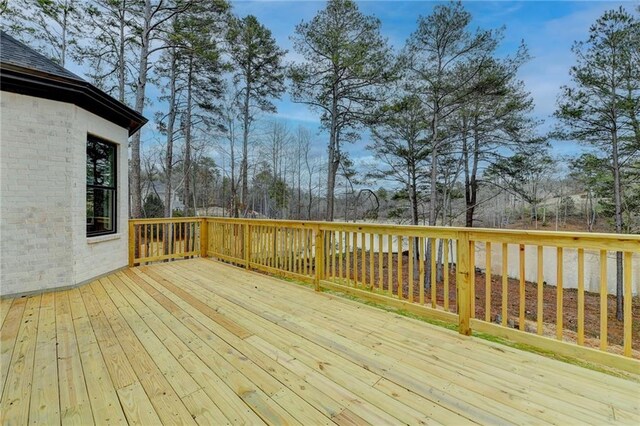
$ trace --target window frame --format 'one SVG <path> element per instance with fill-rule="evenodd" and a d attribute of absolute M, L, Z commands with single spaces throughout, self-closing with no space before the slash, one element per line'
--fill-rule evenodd
<path fill-rule="evenodd" d="M 113 172 L 113 186 L 90 184 L 88 182 L 88 173 L 85 177 L 86 179 L 85 192 L 85 198 L 89 189 L 110 190 L 113 195 L 111 205 L 112 217 L 113 225 L 112 230 L 104 231 L 94 231 L 90 232 L 88 228 L 89 222 L 85 209 L 85 221 L 86 237 L 89 238 L 117 234 L 118 230 L 118 153 L 119 149 L 118 144 L 109 141 L 88 133 L 86 149 L 90 143 L 97 143 L 109 146 L 113 149 L 113 162 L 112 166 Z M 86 162 L 89 154 L 85 151 L 85 172 L 86 170 Z M 86 197 L 85 199 L 85 205 L 87 202 Z"/>

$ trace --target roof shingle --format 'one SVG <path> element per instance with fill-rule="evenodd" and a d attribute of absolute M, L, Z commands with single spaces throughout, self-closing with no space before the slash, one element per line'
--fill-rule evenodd
<path fill-rule="evenodd" d="M 47 74 L 84 82 L 84 80 L 33 49 L 20 42 L 3 31 L 0 31 L 0 62 L 45 73 Z"/>

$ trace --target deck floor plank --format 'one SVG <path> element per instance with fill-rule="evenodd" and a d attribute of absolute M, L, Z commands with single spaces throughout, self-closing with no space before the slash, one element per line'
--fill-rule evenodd
<path fill-rule="evenodd" d="M 368 418 L 373 423 L 395 421 L 400 420 L 410 424 L 424 423 L 428 420 L 413 408 L 399 403 L 387 397 L 380 392 L 371 388 L 381 377 L 360 368 L 361 372 L 368 373 L 362 382 L 357 375 L 349 374 L 352 369 L 344 370 L 340 368 L 348 364 L 346 360 L 333 357 L 327 361 L 327 358 L 318 358 L 312 354 L 320 352 L 321 348 L 293 334 L 289 333 L 279 338 L 273 334 L 279 331 L 274 324 L 260 318 L 246 318 L 245 327 L 255 327 L 255 335 L 246 339 L 260 350 L 282 363 L 308 380 L 315 380 L 327 392 L 337 385 L 345 389 L 343 403 L 352 404 L 357 400 L 357 408 L 353 408 L 357 415 L 359 409 L 364 408 L 360 416 L 366 418 L 377 411 L 377 417 Z M 280 342 L 288 342 L 281 345 L 290 346 L 293 342 L 296 347 L 295 358 L 306 360 L 306 365 L 293 359 L 291 355 L 267 349 L 257 336 L 259 336 Z M 391 419 L 375 407 L 386 406 L 397 420 Z M 237 312 L 236 318 L 251 316 L 250 312 Z M 372 375 L 375 379 L 367 385 L 366 381 Z M 330 386 L 325 383 L 327 379 L 333 382 Z M 166 274 L 178 279 L 166 270 Z M 185 286 L 190 285 L 186 281 L 182 281 Z M 292 358 L 285 364 L 286 357 Z M 448 411 L 449 419 L 454 416 Z M 203 299 L 208 296 L 203 294 Z"/>
<path fill-rule="evenodd" d="M 6 318 L 6 322 L 0 330 L 0 399 L 3 399 L 6 381 L 9 371 L 10 364 L 16 340 L 19 330 L 26 303 L 27 298 L 19 298 L 12 303 Z"/>
<path fill-rule="evenodd" d="M 466 381 L 471 384 L 484 382 L 498 389 L 507 389 L 530 400 L 536 401 L 553 411 L 548 413 L 549 420 L 559 420 L 569 422 L 578 420 L 587 421 L 598 419 L 605 421 L 613 420 L 611 406 L 600 401 L 595 397 L 591 399 L 567 392 L 559 392 L 555 387 L 536 384 L 535 387 L 519 383 L 513 374 L 505 373 L 503 369 L 481 364 L 472 358 L 460 356 L 456 351 L 449 351 L 446 356 L 437 356 L 433 345 L 423 346 L 424 351 L 411 350 L 424 343 L 414 339 L 407 343 L 397 339 L 396 332 L 384 334 L 379 331 L 385 324 L 371 326 L 368 322 L 354 321 L 353 315 L 341 322 L 334 310 L 331 317 L 321 314 L 316 315 L 317 311 L 310 311 L 305 317 L 318 326 L 323 327 L 398 359 L 405 359 L 408 364 L 417 369 L 443 373 L 442 378 L 447 378 L 447 374 L 458 380 Z M 252 297 L 269 300 L 270 305 L 274 305 L 288 313 L 297 314 L 300 309 L 278 297 L 277 292 L 271 291 L 277 294 L 272 298 L 263 292 Z M 568 418 L 555 411 L 564 403 L 570 403 L 591 410 L 586 414 L 579 412 L 574 413 L 574 418 Z M 630 415 L 618 404 L 617 417 Z M 462 373 L 459 372 L 459 364 L 473 367 Z M 456 371 L 462 376 L 453 375 Z"/>
<path fill-rule="evenodd" d="M 93 422 L 93 415 L 85 380 L 85 373 L 82 367 L 72 316 L 68 291 L 55 292 L 56 321 L 58 352 L 58 369 L 61 424 L 87 424 Z"/>
<path fill-rule="evenodd" d="M 13 302 L 13 299 L 7 298 L 5 299 L 0 299 L 0 330 L 1 330 L 5 320 L 10 310 L 11 306 Z"/>
<path fill-rule="evenodd" d="M 29 409 L 33 371 L 33 363 L 35 356 L 41 295 L 27 298 L 11 360 L 0 410 L 2 414 L 2 423 L 9 425 L 21 425 L 27 423 L 29 416 Z"/>
<path fill-rule="evenodd" d="M 373 424 L 640 424 L 640 383 L 471 337 L 339 297 L 206 259 L 194 259 L 133 268 L 106 276 L 80 288 L 0 301 L 0 419 L 3 424 L 234 424 L 325 424 L 352 425 Z"/>
<path fill-rule="evenodd" d="M 84 371 L 89 372 L 84 374 L 85 381 L 93 415 L 95 422 L 99 424 L 127 424 L 126 418 L 119 401 L 115 386 L 112 381 L 107 367 L 90 322 L 84 302 L 78 289 L 71 289 L 69 293 L 70 304 L 80 357 Z"/>
<path fill-rule="evenodd" d="M 211 304 L 218 304 L 228 309 L 234 309 L 235 306 L 244 308 L 244 312 L 238 312 L 237 317 L 246 322 L 245 327 L 260 323 L 264 326 L 273 323 L 293 334 L 301 336 L 312 342 L 322 345 L 363 368 L 378 374 L 383 377 L 393 377 L 394 381 L 426 397 L 432 397 L 433 383 L 437 383 L 440 389 L 447 388 L 450 402 L 475 418 L 484 418 L 484 422 L 502 423 L 506 421 L 535 423 L 537 418 L 527 413 L 513 408 L 485 395 L 471 392 L 455 385 L 449 380 L 439 380 L 435 375 L 408 369 L 389 357 L 363 347 L 341 336 L 316 327 L 306 321 L 303 315 L 296 316 L 294 321 L 291 316 L 284 315 L 271 305 L 266 305 L 246 295 L 239 296 L 240 288 L 218 288 L 214 299 L 208 299 Z M 204 281 L 196 276 L 193 283 L 184 283 L 195 294 L 206 300 L 209 295 L 206 289 L 197 287 Z M 354 322 L 367 320 L 354 313 Z M 438 392 L 440 400 L 447 397 Z M 367 396 L 373 397 L 373 392 Z M 285 336 L 285 341 L 290 340 Z M 314 350 L 309 348 L 310 353 Z"/>
<path fill-rule="evenodd" d="M 506 395 L 494 387 L 482 387 L 480 391 L 469 391 L 474 384 L 464 382 L 465 387 L 455 383 L 450 379 L 440 379 L 436 373 L 407 368 L 402 365 L 393 367 L 398 361 L 379 352 L 374 351 L 334 333 L 330 333 L 307 322 L 300 315 L 293 321 L 273 305 L 265 306 L 258 300 L 248 295 L 238 295 L 239 289 L 217 289 L 216 295 L 223 295 L 231 306 L 241 306 L 248 312 L 262 317 L 268 321 L 259 325 L 264 329 L 269 322 L 276 323 L 281 327 L 306 338 L 310 341 L 318 342 L 360 366 L 387 378 L 395 376 L 405 384 L 412 383 L 407 379 L 411 378 L 414 386 L 410 390 L 417 391 L 426 389 L 424 383 L 429 383 L 428 391 L 436 384 L 439 389 L 445 388 L 452 404 L 461 404 L 460 408 L 475 418 L 484 417 L 485 421 L 496 423 L 507 421 L 535 422 L 536 418 L 546 413 L 532 402 L 521 399 L 522 407 L 514 407 L 509 398 L 517 399 L 518 395 Z M 245 313 L 237 316 L 245 318 L 247 322 L 256 322 L 256 318 L 249 318 L 250 314 Z M 367 320 L 354 312 L 353 322 L 365 321 Z M 194 292 L 200 291 L 201 297 L 206 298 L 207 294 L 201 290 L 190 288 Z M 375 397 L 375 392 L 371 392 L 366 395 L 370 398 Z M 281 349 L 287 350 L 289 344 Z M 432 395 L 423 392 L 423 396 Z M 440 394 L 440 399 L 447 396 Z M 221 299 L 216 299 L 219 304 Z"/>
<path fill-rule="evenodd" d="M 322 418 L 320 413 L 316 410 L 303 399 L 296 395 L 250 360 L 238 351 L 236 356 L 226 359 L 227 364 L 218 366 L 215 370 L 227 371 L 226 378 L 231 374 L 236 378 L 229 382 L 243 399 L 251 396 L 250 401 L 262 401 L 254 410 L 265 419 L 271 418 L 278 413 L 260 413 L 267 407 L 271 407 L 270 411 L 274 408 L 283 416 L 282 420 L 289 423 L 296 421 L 292 418 L 287 421 L 287 415 L 282 412 L 287 411 L 296 418 L 300 417 L 306 420 L 310 418 L 314 419 L 313 424 L 320 424 L 327 423 L 328 418 Z M 203 347 L 207 343 L 195 334 L 190 337 L 190 332 L 186 326 L 176 319 L 180 316 L 184 321 L 186 313 L 179 313 L 172 307 L 173 315 L 162 315 L 172 330 L 183 330 L 177 334 L 188 337 L 187 341 L 200 354 L 203 361 L 213 359 L 220 356 L 235 351 L 234 347 L 228 347 L 217 353 L 212 354 Z M 268 399 L 275 400 L 272 396 L 277 394 L 280 400 L 295 401 L 295 404 L 280 405 L 281 408 L 276 408 Z M 168 306 L 171 302 L 163 296 L 156 293 L 156 297 L 165 303 L 159 306 Z M 145 289 L 153 294 L 143 282 L 139 282 L 135 276 L 129 276 Z M 145 302 L 151 307 L 159 301 L 149 301 Z M 140 297 L 146 297 L 141 292 Z M 157 312 L 160 307 L 155 306 Z M 161 309 L 158 314 L 163 314 Z M 195 342 L 198 346 L 193 346 Z"/>
<path fill-rule="evenodd" d="M 405 348 L 410 357 L 422 357 L 428 353 L 432 363 L 438 351 L 447 349 L 446 355 L 437 360 L 445 362 L 452 359 L 465 365 L 472 364 L 479 372 L 491 374 L 491 378 L 495 377 L 502 378 L 506 384 L 514 385 L 514 380 L 523 375 L 535 379 L 533 388 L 541 388 L 544 393 L 551 393 L 551 396 L 565 398 L 571 403 L 579 402 L 592 410 L 594 404 L 599 405 L 609 419 L 611 411 L 609 404 L 602 404 L 600 394 L 603 387 L 614 391 L 627 388 L 630 392 L 611 402 L 619 409 L 630 409 L 636 412 L 640 408 L 637 399 L 633 393 L 633 383 L 614 377 L 596 373 L 597 381 L 579 381 L 574 373 L 589 373 L 584 377 L 591 378 L 595 372 L 571 365 L 565 365 L 570 371 L 570 375 L 561 374 L 558 378 L 559 371 L 552 371 L 547 375 L 545 370 L 548 369 L 544 358 L 530 354 L 493 344 L 484 348 L 469 347 L 470 339 L 461 335 L 458 343 L 448 335 L 441 336 L 437 333 L 425 334 L 425 324 L 397 316 L 390 321 L 379 322 L 375 315 L 368 315 L 366 321 L 354 321 L 354 317 L 351 309 L 332 310 L 333 302 L 324 307 L 321 301 L 316 301 L 315 307 L 321 305 L 321 309 L 305 312 L 305 317 L 320 326 L 352 339 L 358 339 L 356 332 L 361 330 L 362 340 L 366 340 L 374 347 L 381 345 L 378 338 L 384 339 L 394 349 L 398 346 Z M 293 304 L 282 303 L 286 289 L 272 289 L 268 293 L 263 291 L 258 298 L 296 315 L 300 315 L 303 309 L 295 308 Z M 496 350 L 517 362 L 506 364 L 499 358 L 495 356 Z M 255 285 L 253 293 L 260 293 L 260 287 Z M 521 354 L 530 359 L 517 361 Z M 417 347 L 423 350 L 414 353 L 410 350 Z M 419 363 L 424 368 L 430 363 Z M 359 309 L 363 305 L 355 304 Z M 375 334 L 376 339 L 369 338 Z M 531 391 L 530 386 L 525 391 Z M 486 352 L 479 355 L 479 351 Z"/>
<path fill-rule="evenodd" d="M 181 321 L 192 331 L 201 338 L 222 357 L 226 359 L 232 364 L 236 364 L 235 359 L 243 363 L 249 360 L 266 372 L 273 375 L 272 380 L 277 380 L 299 395 L 328 418 L 335 416 L 345 408 L 329 397 L 312 386 L 307 382 L 283 368 L 276 362 L 254 349 L 242 339 L 225 330 L 212 320 L 175 295 L 167 293 L 166 298 L 194 316 L 192 317 L 180 315 Z M 153 286 L 161 286 L 152 277 L 152 272 L 148 271 L 145 279 Z M 275 392 L 281 400 L 283 395 L 281 390 Z"/>
<path fill-rule="evenodd" d="M 181 401 L 172 387 L 163 375 L 151 356 L 144 347 L 121 313 L 120 309 L 127 310 L 127 305 L 117 305 L 122 301 L 119 299 L 113 300 L 105 289 L 113 284 L 107 279 L 103 279 L 91 283 L 92 289 L 100 301 L 113 330 L 120 340 L 128 359 L 142 386 L 161 421 L 166 424 L 184 423 L 189 424 L 196 424 L 187 409 Z"/>
<path fill-rule="evenodd" d="M 58 384 L 57 351 L 55 298 L 54 293 L 44 293 L 42 297 L 39 316 L 38 331 L 34 364 L 32 389 L 30 407 L 29 419 L 31 423 L 43 423 L 60 424 L 60 412 Z"/>
<path fill-rule="evenodd" d="M 212 359 L 219 359 L 219 355 L 205 349 L 202 341 L 176 319 L 177 311 L 171 314 L 163 307 L 154 304 L 155 301 L 146 298 L 142 290 L 135 291 L 136 285 L 129 278 L 118 275 L 122 282 L 130 286 L 129 289 L 119 288 L 122 293 L 143 316 L 151 328 L 157 333 L 163 336 L 163 343 L 167 348 L 180 362 L 188 372 L 213 400 L 221 402 L 224 410 L 229 406 L 223 402 L 233 399 L 233 405 L 237 407 L 242 397 L 232 391 L 228 384 L 223 382 L 213 371 L 224 371 L 223 377 L 233 377 L 229 382 L 241 394 L 259 391 L 250 380 L 243 379 L 240 373 L 226 363 L 218 363 L 208 366 L 206 361 Z M 259 413 L 268 417 L 276 415 L 272 412 L 264 413 L 260 412 L 268 409 L 264 403 L 253 408 Z M 248 423 L 251 419 L 247 417 L 244 421 Z M 136 292 L 140 299 L 136 300 Z M 221 410 L 220 415 L 224 417 Z M 216 407 L 215 403 L 211 403 Z"/>

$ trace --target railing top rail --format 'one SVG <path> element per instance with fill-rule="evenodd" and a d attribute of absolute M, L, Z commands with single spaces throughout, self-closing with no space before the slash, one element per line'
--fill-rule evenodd
<path fill-rule="evenodd" d="M 136 225 L 141 224 L 171 223 L 177 223 L 192 222 L 201 221 L 208 218 L 203 216 L 201 217 L 183 217 L 161 218 L 155 218 L 133 219 L 129 219 L 129 223 Z"/>
<path fill-rule="evenodd" d="M 427 229 L 439 231 L 468 232 L 475 232 L 479 234 L 505 234 L 518 235 L 522 234 L 535 236 L 539 235 L 548 236 L 556 236 L 564 238 L 600 238 L 618 240 L 631 240 L 640 242 L 640 235 L 631 234 L 600 233 L 561 231 L 529 230 L 486 228 L 449 227 L 437 226 L 394 224 L 374 223 L 344 222 L 337 221 L 331 222 L 319 221 L 269 219 L 237 218 L 219 217 L 206 217 L 207 220 L 227 221 L 232 222 L 243 223 L 248 222 L 255 223 L 288 225 L 289 224 L 303 226 L 319 225 L 325 228 L 330 227 L 369 227 L 383 229 L 414 230 L 422 230 Z"/>
<path fill-rule="evenodd" d="M 590 249 L 601 249 L 631 251 L 640 253 L 640 235 L 626 234 L 555 231 L 478 228 L 451 227 L 368 223 L 335 222 L 269 219 L 233 218 L 202 216 L 186 218 L 173 218 L 131 219 L 134 224 L 165 222 L 185 222 L 196 221 L 205 219 L 211 221 L 242 224 L 249 223 L 267 226 L 280 226 L 302 228 L 314 228 L 319 227 L 326 230 L 345 231 L 370 231 L 385 234 L 396 234 L 456 239 L 459 232 L 468 232 L 470 241 L 488 241 L 501 243 L 554 246 L 561 247 L 580 247 Z"/>

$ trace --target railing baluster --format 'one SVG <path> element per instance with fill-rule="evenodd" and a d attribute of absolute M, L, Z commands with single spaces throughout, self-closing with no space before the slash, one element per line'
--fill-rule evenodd
<path fill-rule="evenodd" d="M 408 250 L 408 299 L 410 302 L 414 302 L 414 297 L 413 293 L 414 289 L 414 269 L 413 271 L 414 263 L 414 237 L 410 236 L 408 240 L 409 245 Z"/>
<path fill-rule="evenodd" d="M 624 285 L 623 300 L 623 331 L 624 335 L 623 342 L 623 355 L 626 356 L 631 357 L 632 353 L 632 276 L 632 252 L 624 252 L 624 259 L 623 270 L 624 280 L 623 287 Z"/>
<path fill-rule="evenodd" d="M 142 227 L 146 225 L 141 224 L 137 226 L 137 245 L 139 256 L 140 257 L 146 257 L 146 253 L 144 253 L 144 246 L 142 236 Z"/>
<path fill-rule="evenodd" d="M 149 247 L 148 232 L 147 227 L 148 229 L 148 224 L 145 224 L 143 225 L 144 229 L 144 245 L 143 243 L 144 251 L 144 256 L 142 257 L 150 257 L 148 247 Z"/>
<path fill-rule="evenodd" d="M 431 304 L 433 309 L 437 309 L 437 282 L 436 277 L 437 279 L 436 262 L 436 238 L 431 238 L 430 242 L 431 248 L 430 252 L 431 256 L 429 260 L 431 267 L 431 272 L 430 276 L 431 284 Z"/>
<path fill-rule="evenodd" d="M 251 258 L 251 226 L 249 223 L 245 223 L 242 229 L 244 230 L 243 239 L 244 239 L 243 243 L 244 249 L 243 247 L 244 254 L 245 268 L 248 269 L 250 268 Z"/>
<path fill-rule="evenodd" d="M 556 298 L 556 337 L 559 341 L 563 339 L 563 270 L 563 248 L 558 246 L 557 251 L 557 257 L 556 288 L 557 295 Z"/>
<path fill-rule="evenodd" d="M 601 250 L 600 253 L 600 349 L 604 351 L 607 349 L 608 339 L 608 296 L 607 273 L 607 250 Z"/>
<path fill-rule="evenodd" d="M 302 228 L 298 230 L 298 270 L 301 275 L 306 275 L 305 270 L 305 260 L 304 256 L 305 250 L 305 246 L 304 242 L 306 229 Z"/>
<path fill-rule="evenodd" d="M 289 271 L 287 272 L 292 272 L 291 259 L 291 252 L 292 254 L 291 246 L 292 248 L 291 239 L 291 229 L 289 228 L 285 228 L 285 237 L 284 241 L 285 245 L 286 267 L 285 270 Z"/>
<path fill-rule="evenodd" d="M 358 288 L 358 234 L 355 230 L 353 233 L 353 279 L 354 287 Z"/>
<path fill-rule="evenodd" d="M 270 267 L 272 266 L 272 260 L 274 251 L 274 247 L 272 243 L 272 227 L 267 225 L 264 229 L 264 252 L 265 250 L 264 262 L 265 266 Z"/>
<path fill-rule="evenodd" d="M 367 244 L 364 231 L 360 235 L 360 242 L 362 246 L 361 255 L 360 257 L 362 269 L 362 288 L 367 288 Z"/>
<path fill-rule="evenodd" d="M 374 265 L 374 248 L 373 250 L 374 242 L 374 234 L 370 232 L 369 237 L 369 270 L 370 268 L 369 275 L 369 288 L 371 289 L 375 288 Z"/>
<path fill-rule="evenodd" d="M 383 269 L 383 235 L 378 233 L 378 290 L 383 291 L 384 284 Z"/>
<path fill-rule="evenodd" d="M 301 258 L 300 254 L 301 244 L 301 230 L 296 228 L 294 231 L 295 239 L 295 257 L 296 273 L 301 274 Z"/>
<path fill-rule="evenodd" d="M 397 237 L 397 253 L 398 251 L 397 260 L 397 295 L 400 300 L 403 296 L 403 254 L 402 250 L 403 246 L 403 238 L 400 234 Z"/>
<path fill-rule="evenodd" d="M 449 293 L 450 295 L 449 288 L 449 239 L 442 239 L 443 249 L 443 285 L 444 303 L 444 307 L 445 311 L 449 311 L 449 298 L 450 300 Z"/>
<path fill-rule="evenodd" d="M 338 272 L 339 276 L 339 280 L 342 284 L 344 278 L 343 253 L 344 241 L 343 232 L 339 230 L 338 234 L 338 238 L 339 242 L 338 246 L 339 256 Z"/>
<path fill-rule="evenodd" d="M 133 267 L 135 262 L 135 249 L 136 245 L 135 238 L 135 226 L 133 222 L 129 222 L 128 227 L 128 261 L 129 267 Z"/>
<path fill-rule="evenodd" d="M 476 291 L 475 278 L 475 242 L 470 240 L 469 245 L 469 283 L 470 289 L 470 317 L 475 319 L 475 295 Z"/>
<path fill-rule="evenodd" d="M 311 275 L 311 267 L 312 263 L 311 259 L 312 257 L 312 246 L 313 230 L 309 229 L 307 231 L 306 246 L 306 250 L 307 270 L 307 274 Z"/>
<path fill-rule="evenodd" d="M 393 249 L 392 251 L 393 236 L 390 234 L 388 234 L 387 239 L 387 283 L 388 287 L 387 290 L 389 295 L 392 296 L 393 294 Z"/>
<path fill-rule="evenodd" d="M 578 249 L 578 303 L 577 326 L 577 341 L 578 345 L 584 345 L 584 332 L 585 312 L 585 308 L 584 304 L 585 300 L 584 287 L 584 249 Z"/>
<path fill-rule="evenodd" d="M 333 231 L 329 231 L 330 252 L 330 256 L 331 270 L 330 275 L 331 279 L 335 279 L 336 265 L 336 233 Z"/>
<path fill-rule="evenodd" d="M 151 227 L 151 237 L 152 243 L 150 253 L 151 257 L 156 256 L 157 239 L 156 230 L 156 226 L 152 222 Z"/>
<path fill-rule="evenodd" d="M 418 247 L 419 275 L 419 301 L 420 305 L 424 305 L 425 301 L 425 241 L 424 237 L 419 237 L 418 243 Z"/>
<path fill-rule="evenodd" d="M 526 330 L 525 323 L 526 294 L 526 287 L 525 283 L 526 277 L 525 262 L 526 248 L 524 244 L 520 244 L 519 247 L 519 330 Z"/>
<path fill-rule="evenodd" d="M 345 275 L 346 283 L 347 285 L 351 285 L 351 279 L 350 268 L 351 270 L 350 261 L 351 256 L 350 252 L 351 250 L 350 245 L 351 233 L 349 232 L 345 232 L 345 254 L 346 258 L 345 269 Z"/>
<path fill-rule="evenodd" d="M 501 326 L 507 326 L 508 321 L 508 244 L 503 242 L 502 247 L 502 311 Z"/>
<path fill-rule="evenodd" d="M 485 282 L 485 321 L 491 322 L 491 308 L 492 274 L 492 253 L 491 242 L 487 241 L 485 244 L 485 257 L 486 261 Z"/>
<path fill-rule="evenodd" d="M 537 334 L 541 335 L 543 332 L 543 304 L 544 300 L 543 298 L 544 294 L 543 283 L 544 279 L 543 274 L 543 246 L 538 246 L 537 249 Z"/>
<path fill-rule="evenodd" d="M 272 263 L 272 267 L 277 269 L 279 266 L 279 234 L 277 225 L 272 227 L 273 235 L 273 246 Z"/>

